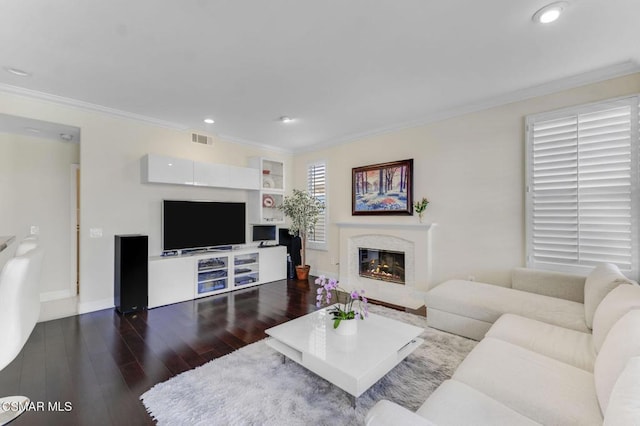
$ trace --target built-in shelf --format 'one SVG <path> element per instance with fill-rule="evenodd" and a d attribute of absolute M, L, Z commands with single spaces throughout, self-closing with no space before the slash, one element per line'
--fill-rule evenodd
<path fill-rule="evenodd" d="M 216 256 L 203 258 L 197 260 L 197 279 L 195 293 L 195 297 L 202 297 L 227 288 L 229 275 L 228 266 L 229 256 Z"/>
<path fill-rule="evenodd" d="M 215 252 L 190 253 L 172 256 L 151 256 L 149 264 L 149 308 L 155 307 L 230 291 L 237 289 L 279 280 L 286 279 L 286 247 L 278 246 L 259 248 L 254 246 Z"/>
<path fill-rule="evenodd" d="M 283 204 L 285 187 L 285 167 L 284 162 L 276 160 L 272 160 L 260 157 L 251 157 L 248 163 L 257 170 L 260 175 L 260 186 L 259 191 L 250 195 L 249 202 L 249 219 L 252 224 L 281 224 L 285 222 L 284 212 L 277 207 Z"/>

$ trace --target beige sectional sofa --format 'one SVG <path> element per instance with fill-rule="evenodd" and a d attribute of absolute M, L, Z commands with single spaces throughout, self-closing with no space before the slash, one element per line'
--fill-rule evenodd
<path fill-rule="evenodd" d="M 586 296 L 587 277 L 546 271 L 518 268 L 512 273 L 512 288 L 507 288 L 495 285 L 461 280 L 446 281 L 428 292 L 426 298 L 428 326 L 471 338 L 475 340 L 481 340 L 494 322 L 504 313 L 511 313 L 583 332 L 589 332 L 590 328 L 589 322 L 595 310 L 594 302 L 597 296 Z M 614 265 L 604 265 L 589 276 L 591 282 L 608 280 L 610 287 L 603 289 L 604 293 L 612 287 L 626 281 Z M 589 300 L 585 305 L 585 295 Z"/>
<path fill-rule="evenodd" d="M 605 264 L 597 267 L 585 278 L 561 274 L 551 274 L 521 269 L 514 272 L 514 289 L 473 282 L 451 281 L 441 284 L 445 289 L 436 288 L 427 293 L 428 320 L 433 309 L 437 312 L 435 325 L 439 328 L 481 340 L 457 369 L 451 379 L 444 382 L 415 413 L 389 401 L 381 401 L 370 410 L 367 417 L 367 425 L 425 424 L 450 425 L 592 425 L 640 425 L 640 286 L 626 279 L 615 266 Z M 459 303 L 456 307 L 456 291 Z"/>

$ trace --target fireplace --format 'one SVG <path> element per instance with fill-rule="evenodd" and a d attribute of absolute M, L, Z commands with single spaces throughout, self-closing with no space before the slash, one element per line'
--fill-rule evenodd
<path fill-rule="evenodd" d="M 362 277 L 400 284 L 405 284 L 405 252 L 358 247 L 359 271 L 359 275 Z"/>
<path fill-rule="evenodd" d="M 431 253 L 431 233 L 435 225 L 415 222 L 407 223 L 385 223 L 337 222 L 340 229 L 340 242 L 339 279 L 342 288 L 348 291 L 365 289 L 367 297 L 394 305 L 417 309 L 424 304 L 425 294 L 429 287 L 432 280 Z M 367 276 L 363 276 L 360 272 L 361 257 L 359 248 L 370 248 L 404 254 L 404 284 L 382 280 Z M 370 261 L 371 257 L 366 258 Z"/>

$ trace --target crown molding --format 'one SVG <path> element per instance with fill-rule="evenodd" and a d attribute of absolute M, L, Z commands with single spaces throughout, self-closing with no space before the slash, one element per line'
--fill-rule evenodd
<path fill-rule="evenodd" d="M 46 93 L 11 85 L 0 83 L 0 93 L 5 93 L 18 95 L 38 100 L 46 101 L 87 111 L 103 113 L 109 115 L 124 118 L 175 130 L 188 132 L 193 131 L 197 133 L 204 133 L 200 130 L 195 130 L 190 126 L 162 120 L 147 116 L 116 109 L 74 99 Z M 228 135 L 218 134 L 217 137 L 231 142 L 280 153 L 293 155 L 293 150 L 242 139 Z"/>
<path fill-rule="evenodd" d="M 4 93 L 13 94 L 75 108 L 87 111 L 103 113 L 109 115 L 133 120 L 175 130 L 186 131 L 190 127 L 184 125 L 154 118 L 143 115 L 104 106 L 74 99 L 46 93 L 11 85 L 0 83 L 0 93 Z"/>
<path fill-rule="evenodd" d="M 604 81 L 640 72 L 640 66 L 637 62 L 631 60 L 538 85 L 489 98 L 473 103 L 467 104 L 433 113 L 421 119 L 390 126 L 383 127 L 369 131 L 348 135 L 294 150 L 295 154 L 315 151 L 352 142 L 363 139 L 411 128 L 418 127 L 451 118 L 504 105 L 579 87 Z"/>
<path fill-rule="evenodd" d="M 423 126 L 435 122 L 499 106 L 603 81 L 640 72 L 640 67 L 637 62 L 631 60 L 587 72 L 489 98 L 476 102 L 432 113 L 418 120 L 406 122 L 358 133 L 345 135 L 308 146 L 300 148 L 289 149 L 243 139 L 224 134 L 218 134 L 220 138 L 231 142 L 279 153 L 294 155 L 301 153 L 311 152 L 367 138 L 390 133 L 410 128 Z M 190 131 L 191 127 L 186 125 L 162 120 L 147 116 L 78 100 L 15 86 L 0 83 L 0 93 L 6 93 L 54 103 L 87 111 L 103 113 L 109 115 L 142 122 L 161 127 L 182 131 Z"/>

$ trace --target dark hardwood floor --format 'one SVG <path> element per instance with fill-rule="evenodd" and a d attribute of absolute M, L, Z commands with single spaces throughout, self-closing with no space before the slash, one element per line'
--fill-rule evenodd
<path fill-rule="evenodd" d="M 26 412 L 11 425 L 141 425 L 154 424 L 138 397 L 155 384 L 266 337 L 264 330 L 315 310 L 316 287 L 311 277 L 309 282 L 292 280 L 275 282 L 233 292 L 153 309 L 137 314 L 121 315 L 110 309 L 37 324 L 32 334 L 18 357 L 0 373 L 0 396 L 25 395 L 35 402 L 44 402 L 44 410 Z M 49 404 L 57 403 L 60 410 L 50 410 Z"/>

